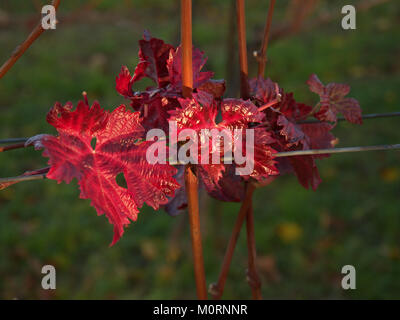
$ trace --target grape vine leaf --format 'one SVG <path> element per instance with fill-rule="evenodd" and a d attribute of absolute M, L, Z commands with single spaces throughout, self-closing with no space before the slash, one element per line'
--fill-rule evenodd
<path fill-rule="evenodd" d="M 91 107 L 81 100 L 74 111 L 72 104 L 68 103 L 64 106 L 58 103 L 48 112 L 47 121 L 58 130 L 58 136 L 46 135 L 42 136 L 35 144 L 44 148 L 43 156 L 49 157 L 50 168 L 47 178 L 56 180 L 59 184 L 63 181 L 69 183 L 73 178 L 77 178 L 80 188 L 80 199 L 91 199 L 91 204 L 96 210 L 98 215 L 105 214 L 114 227 L 114 237 L 111 245 L 115 244 L 123 234 L 125 226 L 137 219 L 138 209 L 146 203 L 155 209 L 168 202 L 168 196 L 172 197 L 179 185 L 173 177 L 176 172 L 175 168 L 167 164 L 150 164 L 146 159 L 146 150 L 153 142 L 140 141 L 144 132 L 138 113 L 127 111 L 123 104 L 110 113 L 102 109 L 96 101 Z M 116 178 L 122 172 L 128 187 L 123 187 L 118 184 Z"/>
<path fill-rule="evenodd" d="M 321 106 L 319 111 L 315 115 L 316 118 L 322 121 L 337 122 L 337 113 L 342 113 L 345 119 L 351 123 L 358 124 L 362 124 L 362 111 L 357 99 L 345 97 L 350 91 L 350 86 L 345 84 L 331 83 L 325 86 L 315 74 L 312 74 L 307 82 L 310 90 L 320 96 L 320 102 Z"/>
<path fill-rule="evenodd" d="M 182 88 L 182 52 L 181 45 L 175 50 L 171 50 L 169 58 L 167 62 L 167 67 L 169 74 L 170 83 L 171 83 L 173 87 L 179 90 Z M 192 59 L 193 81 L 193 88 L 196 88 L 203 84 L 211 78 L 213 77 L 214 73 L 209 71 L 207 72 L 203 72 L 201 71 L 205 64 L 207 60 L 204 56 L 204 52 L 203 52 L 197 48 L 193 47 Z"/>
<path fill-rule="evenodd" d="M 129 69 L 125 66 L 122 67 L 120 72 L 116 79 L 116 90 L 125 97 L 129 98 L 134 96 L 132 89 L 133 84 L 144 77 L 147 77 L 153 80 L 159 88 L 163 88 L 169 84 L 169 75 L 167 67 L 167 61 L 169 57 L 170 50 L 174 49 L 173 45 L 166 44 L 163 40 L 151 37 L 152 36 L 145 30 L 142 40 L 139 41 L 139 62 L 135 69 L 134 75 L 130 74 Z"/>

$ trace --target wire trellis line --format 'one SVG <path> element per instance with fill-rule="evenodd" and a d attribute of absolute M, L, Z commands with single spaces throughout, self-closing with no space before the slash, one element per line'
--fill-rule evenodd
<path fill-rule="evenodd" d="M 365 146 L 347 147 L 340 148 L 322 149 L 304 150 L 283 152 L 279 152 L 274 154 L 275 157 L 304 156 L 310 155 L 327 154 L 350 153 L 353 152 L 379 151 L 398 150 L 400 149 L 400 144 L 390 144 L 388 145 Z M 0 190 L 1 188 L 1 184 L 8 183 L 14 183 L 24 181 L 37 180 L 46 178 L 46 173 L 40 173 L 42 174 L 26 175 L 22 175 L 14 177 L 0 178 Z M 188 164 L 186 163 L 169 161 L 169 164 L 173 165 L 184 164 Z M 232 158 L 224 158 L 224 161 L 233 160 Z"/>
<path fill-rule="evenodd" d="M 2 139 L 0 140 L 0 144 L 17 143 L 21 143 L 25 142 L 30 138 L 24 137 L 26 138 L 22 137 L 24 138 L 14 138 Z"/>
<path fill-rule="evenodd" d="M 328 154 L 351 153 L 356 152 L 379 151 L 397 150 L 400 149 L 400 144 L 388 144 L 386 145 L 364 146 L 346 147 L 338 148 L 320 149 L 302 150 L 282 152 L 278 152 L 273 154 L 274 157 L 278 158 L 282 157 L 301 156 L 315 155 Z M 223 157 L 223 163 L 227 163 L 230 164 L 235 160 L 231 157 Z M 169 160 L 168 163 L 171 165 L 180 165 L 187 164 L 182 162 Z"/>
<path fill-rule="evenodd" d="M 381 113 L 367 114 L 362 116 L 363 119 L 374 119 L 383 118 L 400 117 L 400 112 L 389 112 L 387 113 Z M 20 138 L 14 138 L 0 139 L 0 144 L 17 143 L 21 143 L 25 142 L 30 138 L 24 137 Z M 312 119 L 313 120 L 307 120 L 296 122 L 299 124 L 307 124 L 318 123 L 322 123 L 321 121 Z M 336 119 L 340 122 L 341 121 L 345 121 L 345 117 L 339 117 Z"/>
<path fill-rule="evenodd" d="M 324 149 L 302 150 L 297 151 L 279 152 L 273 155 L 276 157 L 301 156 L 307 155 L 330 154 L 357 152 L 376 151 L 393 150 L 400 149 L 400 144 L 390 144 L 386 145 L 366 146 L 347 147 L 339 148 Z"/>
<path fill-rule="evenodd" d="M 387 118 L 396 117 L 400 117 L 400 112 L 390 112 L 388 113 L 381 113 L 367 114 L 362 116 L 363 121 L 364 120 L 368 119 Z M 323 122 L 316 119 L 309 119 L 311 120 L 307 120 L 296 122 L 299 124 L 307 124 L 319 123 Z M 338 122 L 347 120 L 343 117 L 338 117 L 337 120 Z"/>

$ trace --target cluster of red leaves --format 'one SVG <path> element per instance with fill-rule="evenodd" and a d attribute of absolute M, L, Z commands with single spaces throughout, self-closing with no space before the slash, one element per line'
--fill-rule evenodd
<path fill-rule="evenodd" d="M 116 78 L 116 90 L 123 96 L 131 101 L 131 105 L 134 110 L 140 112 L 143 118 L 142 125 L 147 131 L 153 128 L 158 128 L 168 131 L 168 125 L 169 111 L 177 109 L 180 106 L 177 98 L 181 96 L 182 85 L 181 68 L 181 47 L 175 48 L 171 45 L 165 44 L 163 40 L 151 37 L 146 31 L 143 39 L 139 41 L 139 62 L 132 76 L 127 67 L 123 66 L 120 73 Z M 196 48 L 193 49 L 193 87 L 211 94 L 216 98 L 221 97 L 225 90 L 225 81 L 220 81 L 210 80 L 214 72 L 202 72 L 201 70 L 206 62 L 203 52 Z M 133 85 L 143 77 L 147 77 L 154 81 L 156 86 L 146 88 L 145 92 L 133 92 Z"/>
<path fill-rule="evenodd" d="M 215 153 L 222 163 L 197 165 L 197 174 L 201 183 L 210 195 L 222 201 L 241 201 L 244 196 L 244 181 L 254 180 L 262 184 L 270 181 L 272 177 L 287 172 L 294 172 L 303 186 L 316 189 L 321 180 L 314 160 L 324 156 L 303 156 L 274 159 L 274 152 L 298 150 L 328 148 L 333 146 L 335 139 L 330 132 L 336 121 L 336 114 L 340 112 L 352 123 L 361 123 L 361 111 L 356 100 L 344 97 L 349 91 L 348 86 L 335 84 L 324 85 L 313 75 L 308 82 L 312 91 L 320 95 L 321 101 L 316 108 L 296 102 L 291 93 L 286 93 L 269 79 L 258 78 L 250 81 L 252 100 L 222 99 L 226 83 L 222 80 L 212 80 L 213 73 L 201 71 L 207 60 L 199 49 L 193 48 L 193 94 L 191 98 L 182 98 L 181 50 L 152 37 L 146 31 L 143 40 L 139 41 L 139 62 L 132 75 L 125 65 L 116 79 L 116 90 L 129 100 L 134 112 L 128 111 L 123 104 L 110 113 L 100 108 L 96 101 L 90 108 L 87 100 L 79 102 L 76 110 L 70 102 L 63 106 L 58 103 L 48 112 L 47 121 L 58 130 L 58 136 L 40 135 L 30 141 L 38 148 L 44 148 L 44 156 L 49 157 L 49 167 L 48 178 L 69 183 L 73 178 L 77 179 L 81 190 L 80 198 L 89 199 L 99 214 L 105 214 L 114 226 L 113 244 L 122 236 L 125 226 L 136 219 L 140 207 L 145 203 L 157 209 L 162 205 L 170 215 L 176 215 L 186 207 L 186 197 L 183 182 L 184 165 L 150 164 L 146 159 L 146 151 L 151 144 L 163 142 L 145 141 L 145 133 L 154 127 L 168 131 L 168 120 L 176 121 L 178 133 L 186 129 L 195 130 L 199 140 L 204 139 L 203 130 L 240 130 L 244 153 L 253 153 L 253 170 L 250 174 L 242 176 L 236 174 L 236 170 L 242 166 L 234 162 L 228 164 L 223 162 L 225 147 L 234 152 L 235 144 L 224 146 L 222 138 L 215 146 L 211 143 L 201 146 L 197 151 L 196 157 L 207 153 L 211 160 Z M 155 85 L 142 92 L 134 91 L 133 84 L 145 77 L 152 79 Z M 248 150 L 245 141 L 248 128 L 253 130 L 255 143 Z M 309 116 L 325 121 L 317 124 L 300 124 Z M 117 176 L 122 173 L 126 182 L 126 187 L 117 184 Z M 185 147 L 181 140 L 177 145 L 180 149 Z"/>
<path fill-rule="evenodd" d="M 127 67 L 123 66 L 120 73 L 116 78 L 116 88 L 119 93 L 129 100 L 133 109 L 140 112 L 142 119 L 142 124 L 146 130 L 158 128 L 168 131 L 168 120 L 175 120 L 178 125 L 178 131 L 189 128 L 200 132 L 201 129 L 240 129 L 245 130 L 251 123 L 264 121 L 265 116 L 252 102 L 239 99 L 222 99 L 225 89 L 225 80 L 212 80 L 213 73 L 201 71 L 206 62 L 204 55 L 199 49 L 193 47 L 193 85 L 194 93 L 192 99 L 183 99 L 181 95 L 182 86 L 181 67 L 181 47 L 175 48 L 159 39 L 153 38 L 145 32 L 144 39 L 139 41 L 139 62 L 133 74 L 130 73 Z M 200 181 L 211 196 L 223 201 L 242 201 L 244 194 L 243 179 L 235 174 L 235 164 L 210 164 L 197 166 Z M 274 165 L 273 156 L 274 150 L 269 146 L 274 142 L 269 133 L 263 128 L 255 129 L 255 139 L 257 143 L 254 147 L 255 160 L 253 173 L 249 177 L 259 180 L 270 175 L 277 175 L 278 171 Z M 168 214 L 175 215 L 186 206 L 185 190 L 182 188 L 166 207 Z M 153 80 L 156 86 L 147 88 L 144 92 L 134 91 L 133 84 L 144 77 L 148 77 Z M 215 119 L 220 112 L 222 116 L 222 122 L 217 124 Z M 214 148 L 220 152 L 221 148 Z"/>
<path fill-rule="evenodd" d="M 182 107 L 173 111 L 170 120 L 176 121 L 178 129 L 178 134 L 181 130 L 192 129 L 198 133 L 199 140 L 203 140 L 206 138 L 201 130 L 207 129 L 210 130 L 216 129 L 220 132 L 225 129 L 230 133 L 233 143 L 236 143 L 235 138 L 231 136 L 234 129 L 242 131 L 242 144 L 244 153 L 250 152 L 254 155 L 254 159 L 251 158 L 253 170 L 251 174 L 242 176 L 242 178 L 235 174 L 236 167 L 242 167 L 237 164 L 228 164 L 222 163 L 224 145 L 217 142 L 214 146 L 209 138 L 209 143 L 202 146 L 205 150 L 198 149 L 197 156 L 200 157 L 204 153 L 208 155 L 210 163 L 215 152 L 221 160 L 220 164 L 200 164 L 197 166 L 199 176 L 209 194 L 218 199 L 224 201 L 241 201 L 244 195 L 243 180 L 254 179 L 259 181 L 279 173 L 275 166 L 272 154 L 276 151 L 271 148 L 271 144 L 275 142 L 270 133 L 264 128 L 254 128 L 254 144 L 251 150 L 246 150 L 246 145 L 245 141 L 246 135 L 246 129 L 249 129 L 251 124 L 256 123 L 261 123 L 266 117 L 253 103 L 239 99 L 215 99 L 210 94 L 200 91 L 189 99 L 178 99 Z M 222 120 L 217 123 L 217 116 L 220 111 Z M 235 145 L 229 145 L 228 150 L 232 152 Z"/>
<path fill-rule="evenodd" d="M 350 123 L 362 124 L 361 109 L 356 99 L 343 97 L 351 91 L 349 85 L 330 83 L 325 88 L 316 75 L 312 75 L 307 82 L 311 91 L 320 95 L 321 101 L 314 107 L 298 102 L 293 98 L 293 93 L 287 93 L 275 83 L 269 79 L 257 78 L 249 80 L 250 91 L 255 103 L 265 112 L 267 120 L 264 124 L 272 134 L 276 142 L 273 146 L 278 152 L 317 149 L 326 149 L 334 147 L 337 141 L 331 132 L 337 121 L 337 113 L 341 112 Z M 302 186 L 316 190 L 321 180 L 315 160 L 321 158 L 328 157 L 328 155 L 315 155 L 311 156 L 297 156 L 278 159 L 278 167 L 280 174 L 294 172 Z M 322 122 L 310 123 L 304 122 L 309 117 L 314 117 Z"/>

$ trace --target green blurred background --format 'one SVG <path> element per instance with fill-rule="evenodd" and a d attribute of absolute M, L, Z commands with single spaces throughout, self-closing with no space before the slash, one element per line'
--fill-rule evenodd
<path fill-rule="evenodd" d="M 308 299 L 400 298 L 400 182 L 399 151 L 335 155 L 318 163 L 323 182 L 317 192 L 302 189 L 294 176 L 283 176 L 266 188 L 256 190 L 254 208 L 259 271 L 262 279 L 263 296 L 267 299 L 287 298 Z M 187 214 L 172 218 L 163 211 L 156 212 L 147 207 L 142 209 L 137 222 L 131 224 L 118 244 L 109 249 L 113 231 L 105 216 L 98 217 L 88 201 L 78 199 L 79 192 L 75 181 L 68 185 L 49 180 L 21 183 L 0 191 L 0 299 L 83 299 L 181 299 L 196 298 Z M 78 101 L 85 89 L 91 101 L 97 98 L 103 107 L 110 109 L 125 102 L 115 91 L 115 77 L 123 64 L 133 69 L 137 62 L 138 42 L 144 29 L 172 44 L 179 45 L 179 1 L 147 0 L 105 0 L 89 1 L 67 0 L 60 4 L 57 29 L 43 34 L 0 82 L 0 139 L 56 132 L 45 120 L 45 115 L 54 102 Z M 359 100 L 364 113 L 400 111 L 400 5 L 398 1 L 372 1 L 382 3 L 357 13 L 357 30 L 342 31 L 340 11 L 343 5 L 358 2 L 320 0 L 296 32 L 275 36 L 268 51 L 269 59 L 266 74 L 301 101 L 314 104 L 318 98 L 309 92 L 305 82 L 311 73 L 317 73 L 323 82 L 345 82 L 352 86 L 351 96 Z M 228 95 L 238 96 L 238 70 L 235 28 L 229 27 L 233 2 L 204 0 L 194 2 L 193 33 L 194 44 L 204 50 L 209 59 L 205 68 L 215 71 L 215 78 L 227 78 Z M 225 248 L 239 208 L 239 204 L 219 203 L 202 194 L 201 208 L 206 276 L 209 284 L 217 279 Z M 38 21 L 40 8 L 46 1 L 0 0 L 0 62 L 5 61 Z M 399 118 L 368 120 L 360 127 L 341 122 L 334 131 L 343 146 L 370 145 L 400 142 Z M 247 258 L 245 232 L 241 233 L 223 298 L 247 299 L 252 296 L 245 277 Z M 246 3 L 250 74 L 255 76 L 257 64 L 251 53 L 260 46 L 269 1 L 253 0 Z M 0 177 L 14 176 L 28 170 L 45 166 L 47 160 L 31 148 L 0 153 Z M 296 1 L 282 0 L 277 3 L 272 33 L 293 21 L 288 6 Z M 53 264 L 57 271 L 57 290 L 47 292 L 41 288 L 41 266 Z M 347 264 L 354 265 L 357 271 L 357 289 L 345 291 L 341 287 L 341 267 Z M 322 23 L 324 15 L 336 17 Z"/>

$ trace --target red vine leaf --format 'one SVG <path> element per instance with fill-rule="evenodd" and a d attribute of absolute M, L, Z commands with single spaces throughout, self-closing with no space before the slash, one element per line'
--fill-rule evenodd
<path fill-rule="evenodd" d="M 169 84 L 169 75 L 167 67 L 167 62 L 171 49 L 175 49 L 172 45 L 164 43 L 164 41 L 156 38 L 152 38 L 150 34 L 146 30 L 143 37 L 144 39 L 139 41 L 140 48 L 139 53 L 140 64 L 146 62 L 146 67 L 143 72 L 144 76 L 148 77 L 155 81 L 160 89 L 161 88 Z"/>
<path fill-rule="evenodd" d="M 273 82 L 270 78 L 264 79 L 260 77 L 249 80 L 249 87 L 250 85 L 251 94 L 257 101 L 259 106 L 269 104 L 275 100 L 276 102 L 275 104 L 271 105 L 275 110 L 279 110 L 285 117 L 293 119 L 293 121 L 298 121 L 303 120 L 309 115 L 312 110 L 312 107 L 298 102 L 293 98 L 293 93 L 285 93 L 283 89 L 279 87 L 277 83 Z"/>
<path fill-rule="evenodd" d="M 173 176 L 176 180 L 181 186 L 181 188 L 177 189 L 174 196 L 169 198 L 168 204 L 163 205 L 164 210 L 171 216 L 176 216 L 184 212 L 188 205 L 188 200 L 187 200 L 185 184 L 184 177 L 185 165 L 177 165 L 177 173 Z"/>
<path fill-rule="evenodd" d="M 143 95 L 140 97 L 136 97 L 131 99 L 131 104 L 132 108 L 136 111 L 140 111 L 142 119 L 141 124 L 145 129 L 146 131 L 150 130 L 154 128 L 159 128 L 167 132 L 168 130 L 168 120 L 170 116 L 169 112 L 179 107 L 179 104 L 176 98 L 169 98 L 162 96 L 157 92 L 154 96 L 148 95 Z"/>
<path fill-rule="evenodd" d="M 231 129 L 240 128 L 248 128 L 250 123 L 255 123 L 264 121 L 265 115 L 261 112 L 259 112 L 257 107 L 253 103 L 249 101 L 245 101 L 241 99 L 228 98 L 222 101 L 221 106 L 222 121 L 219 126 Z"/>
<path fill-rule="evenodd" d="M 43 136 L 41 142 L 45 150 L 43 155 L 49 158 L 50 171 L 46 176 L 59 182 L 64 181 L 68 184 L 74 177 L 78 180 L 81 192 L 80 197 L 84 199 L 91 199 L 91 204 L 97 211 L 99 215 L 105 214 L 114 226 L 114 234 L 112 245 L 121 237 L 124 231 L 124 226 L 137 219 L 138 209 L 145 203 L 156 209 L 161 205 L 168 202 L 167 196 L 172 196 L 179 185 L 173 178 L 177 170 L 169 165 L 155 164 L 151 166 L 146 159 L 146 149 L 152 142 L 138 142 L 142 137 L 144 130 L 140 123 L 139 114 L 130 112 L 122 105 L 110 113 L 100 108 L 96 101 L 91 108 L 81 100 L 74 112 L 71 103 L 64 106 L 57 104 L 50 111 L 47 118 L 48 122 L 57 129 L 59 136 Z M 126 181 L 127 188 L 118 185 L 115 177 L 122 172 Z"/>
<path fill-rule="evenodd" d="M 320 97 L 321 108 L 315 115 L 316 118 L 322 121 L 337 122 L 337 113 L 342 113 L 345 119 L 350 122 L 356 124 L 362 124 L 362 112 L 359 104 L 357 100 L 353 98 L 348 98 L 344 97 L 350 92 L 350 86 L 344 84 L 330 83 L 326 86 L 324 86 L 317 76 L 313 73 L 307 82 L 311 91 L 319 95 Z"/>
<path fill-rule="evenodd" d="M 193 46 L 192 62 L 193 66 L 193 87 L 197 88 L 213 77 L 214 73 L 209 71 L 210 72 L 201 72 L 201 70 L 205 64 L 207 60 L 204 56 L 204 52 L 201 51 Z M 171 51 L 167 64 L 169 75 L 170 82 L 172 86 L 178 89 L 182 88 L 182 60 L 181 45 L 175 51 Z"/>
<path fill-rule="evenodd" d="M 209 195 L 221 201 L 234 202 L 239 202 L 243 201 L 245 194 L 245 189 L 243 181 L 241 177 L 235 173 L 235 164 L 214 164 L 216 165 L 211 164 L 205 165 L 198 166 L 198 173 L 201 177 L 201 181 L 204 185 Z"/>
<path fill-rule="evenodd" d="M 277 98 L 276 86 L 277 84 L 270 79 L 269 78 L 265 79 L 261 76 L 257 78 L 253 78 L 249 80 L 250 95 L 259 102 L 260 105 L 265 104 Z"/>
<path fill-rule="evenodd" d="M 197 90 L 209 93 L 210 94 L 215 98 L 221 98 L 225 92 L 226 89 L 225 80 L 213 80 L 211 79 L 206 82 L 205 82 L 198 87 Z"/>
<path fill-rule="evenodd" d="M 159 88 L 162 88 L 169 84 L 169 76 L 167 66 L 167 62 L 170 50 L 174 49 L 172 45 L 166 44 L 163 40 L 151 37 L 149 33 L 145 31 L 142 40 L 139 41 L 139 62 L 135 69 L 134 75 L 131 75 L 127 67 L 123 66 L 120 73 L 116 78 L 116 90 L 125 97 L 130 98 L 134 96 L 132 89 L 133 84 L 144 77 L 147 77 L 151 79 L 157 84 Z"/>
<path fill-rule="evenodd" d="M 130 98 L 128 97 L 133 97 L 133 92 L 132 87 L 135 82 L 138 81 L 145 76 L 145 71 L 149 63 L 145 61 L 141 61 L 137 66 L 135 70 L 135 72 L 133 76 L 131 76 L 129 71 L 127 67 L 123 66 L 120 73 L 116 78 L 116 91 L 125 97 Z"/>
<path fill-rule="evenodd" d="M 305 134 L 300 126 L 295 123 L 290 121 L 283 115 L 278 115 L 277 125 L 281 127 L 280 134 L 285 137 L 286 140 L 289 147 L 297 144 L 300 142 L 304 141 L 305 137 Z"/>
<path fill-rule="evenodd" d="M 132 96 L 132 85 L 131 81 L 132 77 L 127 67 L 126 66 L 122 66 L 121 68 L 121 72 L 119 74 L 116 78 L 116 88 L 117 92 L 126 97 L 128 97 Z"/>
<path fill-rule="evenodd" d="M 324 149 L 333 148 L 337 140 L 331 132 L 333 125 L 326 123 L 314 123 L 312 124 L 302 124 L 301 127 L 304 133 L 308 138 L 308 142 L 310 149 Z M 320 155 L 314 155 L 314 157 L 319 158 L 322 156 Z M 322 155 L 323 157 L 326 155 Z"/>
<path fill-rule="evenodd" d="M 315 191 L 319 185 L 322 181 L 319 175 L 318 169 L 312 156 L 296 156 L 294 157 L 289 157 L 289 161 L 291 164 L 300 184 L 307 189 L 310 187 Z"/>

